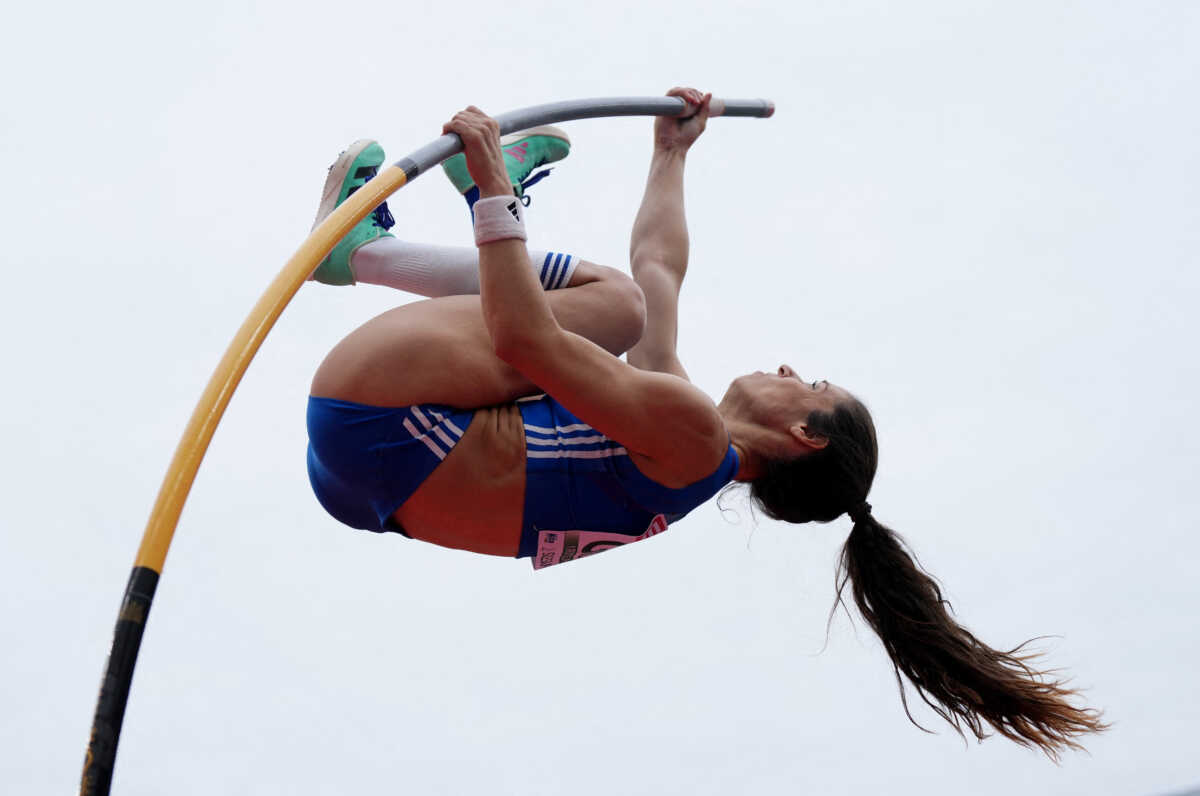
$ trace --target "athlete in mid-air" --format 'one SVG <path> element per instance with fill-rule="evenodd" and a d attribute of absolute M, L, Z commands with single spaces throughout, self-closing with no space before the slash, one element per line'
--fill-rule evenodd
<path fill-rule="evenodd" d="M 877 466 L 877 441 L 871 416 L 856 396 L 829 381 L 802 379 L 789 365 L 737 377 L 717 403 L 691 383 L 676 353 L 678 298 L 690 255 L 682 194 L 685 157 L 706 126 L 710 96 L 691 89 L 673 89 L 688 104 L 688 116 L 656 119 L 650 171 L 630 246 L 632 277 L 565 252 L 529 249 L 525 239 L 523 198 L 539 167 L 565 158 L 570 141 L 556 128 L 536 128 L 501 140 L 496 122 L 474 106 L 461 111 L 443 127 L 463 140 L 464 154 L 446 163 L 446 171 L 472 208 L 477 249 L 440 247 L 404 242 L 386 231 L 393 223 L 385 204 L 355 227 L 313 274 L 327 284 L 379 283 L 430 298 L 385 312 L 351 333 L 329 353 L 313 379 L 308 411 L 310 479 L 319 501 L 332 516 L 352 528 L 388 532 L 485 555 L 530 557 L 536 569 L 653 536 L 734 481 L 747 483 L 754 503 L 769 517 L 793 523 L 827 522 L 847 513 L 854 524 L 842 554 L 838 597 L 846 584 L 897 668 L 944 719 L 983 738 L 988 728 L 1055 756 L 1082 734 L 1104 729 L 1097 712 L 1071 705 L 1075 691 L 1030 667 L 1028 654 L 993 650 L 952 619 L 935 581 L 914 563 L 896 534 L 876 520 L 867 499 Z M 317 222 L 375 174 L 385 157 L 374 141 L 359 141 L 331 166 Z"/>

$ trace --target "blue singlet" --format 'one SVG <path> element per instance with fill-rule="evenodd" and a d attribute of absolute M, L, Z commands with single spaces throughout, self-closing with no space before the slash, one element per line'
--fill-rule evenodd
<path fill-rule="evenodd" d="M 734 477 L 739 465 L 732 444 L 715 472 L 684 488 L 672 489 L 658 484 L 640 473 L 623 447 L 586 424 L 548 395 L 518 400 L 526 441 L 526 483 L 519 557 L 533 557 L 535 567 L 566 561 L 653 535 L 713 496 Z M 308 469 L 314 492 L 326 511 L 347 526 L 378 532 L 403 530 L 390 517 L 448 454 L 469 426 L 475 412 L 431 404 L 394 408 L 383 408 L 326 398 L 310 397 L 308 407 Z"/>

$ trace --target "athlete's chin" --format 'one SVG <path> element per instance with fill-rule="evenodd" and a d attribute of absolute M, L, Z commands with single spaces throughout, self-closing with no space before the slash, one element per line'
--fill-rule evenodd
<path fill-rule="evenodd" d="M 755 393 L 757 385 L 761 384 L 768 375 L 763 371 L 755 371 L 739 376 L 733 379 L 729 385 L 722 399 L 722 403 L 726 402 L 738 396 L 744 396 Z"/>

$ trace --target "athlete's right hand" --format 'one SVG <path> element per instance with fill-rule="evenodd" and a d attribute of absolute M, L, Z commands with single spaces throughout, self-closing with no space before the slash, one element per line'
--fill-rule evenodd
<path fill-rule="evenodd" d="M 704 94 L 693 88 L 684 88 L 676 87 L 667 92 L 667 96 L 679 97 L 689 105 L 688 110 L 683 117 L 657 117 L 654 128 L 655 146 L 656 150 L 686 152 L 700 135 L 704 132 L 709 114 L 709 105 L 712 97 L 711 93 Z"/>
<path fill-rule="evenodd" d="M 513 191 L 507 172 L 499 140 L 499 126 L 495 119 L 473 105 L 459 112 L 443 126 L 443 133 L 456 133 L 463 142 L 467 168 L 480 192 L 480 197 L 510 195 Z"/>

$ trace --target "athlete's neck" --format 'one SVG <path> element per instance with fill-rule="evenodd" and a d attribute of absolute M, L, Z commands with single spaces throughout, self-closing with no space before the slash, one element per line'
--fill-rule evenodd
<path fill-rule="evenodd" d="M 734 477 L 734 481 L 752 481 L 764 472 L 764 458 L 758 451 L 765 440 L 760 426 L 730 417 L 725 417 L 725 424 L 729 433 L 730 441 L 738 457 L 738 469 Z"/>

